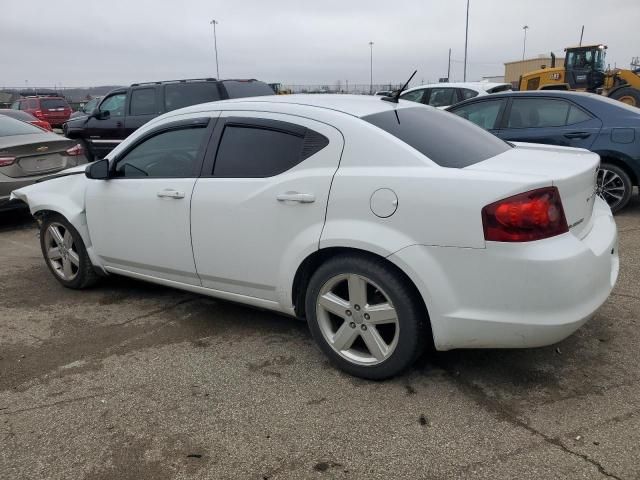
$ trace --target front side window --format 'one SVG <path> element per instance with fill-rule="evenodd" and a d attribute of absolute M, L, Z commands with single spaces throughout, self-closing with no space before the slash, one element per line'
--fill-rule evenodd
<path fill-rule="evenodd" d="M 511 149 L 510 145 L 490 133 L 451 113 L 419 107 L 412 107 L 386 111 L 362 117 L 362 119 L 384 130 L 415 149 L 440 166 L 454 168 L 463 168 L 483 161 Z"/>
<path fill-rule="evenodd" d="M 82 111 L 88 114 L 91 114 L 95 108 L 98 102 L 98 98 L 95 98 L 90 100 L 84 105 Z"/>
<path fill-rule="evenodd" d="M 115 170 L 116 177 L 137 178 L 187 178 L 197 176 L 196 170 L 198 159 L 198 154 L 207 129 L 203 126 L 164 131 L 144 141 L 136 146 L 117 162 Z"/>
<path fill-rule="evenodd" d="M 126 93 L 123 92 L 109 96 L 102 102 L 99 108 L 100 112 L 104 112 L 109 111 L 111 117 L 115 117 L 124 116 L 124 108 L 126 97 Z"/>
<path fill-rule="evenodd" d="M 505 100 L 499 99 L 486 101 L 480 101 L 452 109 L 452 113 L 464 118 L 485 129 L 488 130 L 496 128 L 498 117 Z"/>
<path fill-rule="evenodd" d="M 455 103 L 457 103 L 456 92 L 454 88 L 433 88 L 429 97 L 428 104 L 434 107 L 442 107 L 449 106 Z"/>
<path fill-rule="evenodd" d="M 301 162 L 303 158 L 304 136 L 288 133 L 284 131 L 241 125 L 230 125 L 225 126 L 220 142 L 215 160 L 213 175 L 220 177 L 249 178 L 263 178 L 277 175 L 291 168 Z"/>
<path fill-rule="evenodd" d="M 131 92 L 130 109 L 130 115 L 134 116 L 139 115 L 148 115 L 157 113 L 156 100 L 156 90 L 153 88 L 145 88 L 143 89 L 136 89 Z"/>
<path fill-rule="evenodd" d="M 508 121 L 508 127 L 513 128 L 545 128 L 566 126 L 571 104 L 563 100 L 543 98 L 539 99 L 535 98 L 513 99 Z"/>
<path fill-rule="evenodd" d="M 406 93 L 400 96 L 400 99 L 410 101 L 421 103 L 424 95 L 425 91 L 424 89 L 420 89 L 418 90 L 414 90 Z"/>

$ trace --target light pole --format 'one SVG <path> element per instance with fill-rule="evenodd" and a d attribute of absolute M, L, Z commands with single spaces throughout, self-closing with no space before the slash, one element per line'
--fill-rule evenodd
<path fill-rule="evenodd" d="M 469 17 L 469 0 L 467 0 L 466 19 L 465 43 L 464 64 L 464 70 L 463 79 L 466 83 L 467 75 L 467 61 L 468 39 Z"/>
<path fill-rule="evenodd" d="M 214 39 L 214 47 L 216 63 L 216 73 L 218 80 L 220 77 L 219 72 L 218 59 L 217 44 L 216 29 L 216 25 L 220 23 L 214 19 L 212 20 L 211 20 L 210 24 L 213 25 Z"/>
<path fill-rule="evenodd" d="M 527 31 L 529 28 L 528 24 L 523 26 L 524 34 L 523 50 L 522 61 L 526 60 L 525 59 L 526 47 Z"/>
<path fill-rule="evenodd" d="M 372 64 L 372 55 L 374 42 L 370 41 L 369 43 L 370 49 L 370 94 L 373 94 L 373 83 Z"/>

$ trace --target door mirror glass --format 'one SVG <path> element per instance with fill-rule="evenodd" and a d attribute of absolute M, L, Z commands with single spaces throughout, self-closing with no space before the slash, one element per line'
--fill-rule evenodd
<path fill-rule="evenodd" d="M 90 179 L 105 180 L 109 178 L 109 162 L 107 159 L 103 159 L 94 162 L 88 165 L 85 171 L 86 177 Z"/>

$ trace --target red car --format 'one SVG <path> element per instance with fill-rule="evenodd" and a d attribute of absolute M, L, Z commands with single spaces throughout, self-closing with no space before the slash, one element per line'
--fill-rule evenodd
<path fill-rule="evenodd" d="M 12 104 L 11 109 L 25 111 L 39 119 L 47 122 L 53 127 L 60 126 L 68 120 L 72 112 L 72 110 L 67 102 L 63 97 L 55 96 L 35 96 L 31 97 L 26 97 L 16 101 Z"/>

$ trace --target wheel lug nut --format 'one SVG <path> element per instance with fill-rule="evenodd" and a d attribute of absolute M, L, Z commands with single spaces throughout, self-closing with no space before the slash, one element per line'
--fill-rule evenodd
<path fill-rule="evenodd" d="M 371 319 L 370 318 L 370 315 L 367 313 L 364 314 L 364 319 L 367 320 Z"/>
<path fill-rule="evenodd" d="M 354 307 L 356 311 L 359 311 L 360 310 L 360 306 L 356 304 Z"/>
<path fill-rule="evenodd" d="M 349 310 L 345 310 L 347 311 L 345 312 L 347 316 L 351 316 L 352 314 L 353 313 Z"/>
<path fill-rule="evenodd" d="M 363 324 L 362 323 L 361 328 L 364 332 L 365 331 L 367 330 L 367 326 Z"/>
<path fill-rule="evenodd" d="M 356 328 L 356 326 L 355 322 L 350 322 L 349 326 L 352 328 Z"/>

